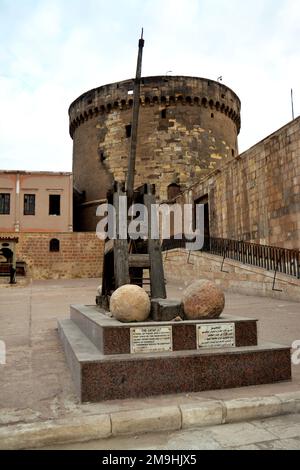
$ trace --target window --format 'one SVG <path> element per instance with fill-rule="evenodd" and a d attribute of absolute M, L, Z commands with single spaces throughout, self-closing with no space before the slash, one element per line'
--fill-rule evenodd
<path fill-rule="evenodd" d="M 125 126 L 126 133 L 126 137 L 129 138 L 131 137 L 131 128 L 132 128 L 131 124 Z"/>
<path fill-rule="evenodd" d="M 175 183 L 171 183 L 167 188 L 167 196 L 168 200 L 172 200 L 174 198 L 181 192 L 181 186 Z"/>
<path fill-rule="evenodd" d="M 0 214 L 5 215 L 9 215 L 10 213 L 10 194 L 8 193 L 0 193 Z"/>
<path fill-rule="evenodd" d="M 161 117 L 162 119 L 166 119 L 166 109 L 162 109 L 161 113 Z"/>
<path fill-rule="evenodd" d="M 35 195 L 33 194 L 24 194 L 24 215 L 35 215 Z"/>
<path fill-rule="evenodd" d="M 60 241 L 57 239 L 51 239 L 50 242 L 49 247 L 49 251 L 52 252 L 59 252 L 60 248 Z"/>
<path fill-rule="evenodd" d="M 59 216 L 60 214 L 60 195 L 49 195 L 49 215 L 54 215 Z"/>

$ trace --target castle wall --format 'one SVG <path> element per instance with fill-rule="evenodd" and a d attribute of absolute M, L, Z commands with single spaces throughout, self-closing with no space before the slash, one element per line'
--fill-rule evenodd
<path fill-rule="evenodd" d="M 222 84 L 205 79 L 189 77 L 147 77 L 142 79 L 139 124 L 139 136 L 137 150 L 135 187 L 146 182 L 156 184 L 157 194 L 161 200 L 167 199 L 168 184 L 178 183 L 183 190 L 238 153 L 237 138 L 240 127 L 240 101 L 233 91 Z M 91 90 L 80 97 L 69 107 L 70 131 L 73 141 L 73 167 L 74 187 L 80 192 L 84 192 L 83 201 L 90 204 L 77 209 L 80 221 L 80 229 L 95 230 L 96 223 L 95 212 L 99 199 L 104 198 L 113 178 L 119 181 L 126 179 L 130 141 L 130 137 L 125 128 L 131 124 L 133 98 L 129 91 L 133 89 L 133 80 L 128 80 Z"/>
<path fill-rule="evenodd" d="M 238 239 L 293 249 L 300 249 L 300 118 L 297 118 L 242 154 L 233 159 L 225 165 L 197 183 L 177 198 L 177 202 L 191 202 L 207 194 L 209 203 L 210 235 L 216 237 Z"/>

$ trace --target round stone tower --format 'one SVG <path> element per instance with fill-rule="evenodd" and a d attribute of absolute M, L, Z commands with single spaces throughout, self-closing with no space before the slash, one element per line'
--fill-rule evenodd
<path fill-rule="evenodd" d="M 145 183 L 155 183 L 157 195 L 161 201 L 173 198 L 177 191 L 183 190 L 213 170 L 220 164 L 236 155 L 238 151 L 237 137 L 240 129 L 240 100 L 233 91 L 221 83 L 198 77 L 170 76 L 142 77 L 135 182 L 135 187 Z M 75 100 L 69 108 L 70 134 L 73 139 L 73 170 L 75 197 L 75 229 L 80 230 L 95 230 L 97 221 L 96 210 L 100 200 L 104 198 L 114 179 L 123 182 L 126 178 L 130 142 L 133 98 L 133 79 L 98 87 L 85 93 Z"/>

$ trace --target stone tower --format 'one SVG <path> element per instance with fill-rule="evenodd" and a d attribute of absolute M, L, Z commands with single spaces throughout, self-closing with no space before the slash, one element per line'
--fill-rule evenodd
<path fill-rule="evenodd" d="M 135 182 L 136 186 L 146 183 L 156 183 L 157 193 L 161 201 L 173 198 L 177 191 L 185 189 L 216 168 L 219 164 L 236 155 L 238 151 L 237 137 L 240 129 L 240 100 L 233 91 L 221 83 L 198 77 L 170 76 L 143 77 L 141 85 L 141 101 Z M 75 229 L 80 230 L 95 230 L 97 221 L 95 213 L 100 200 L 104 198 L 114 178 L 119 181 L 125 180 L 127 168 L 131 130 L 133 95 L 133 79 L 98 87 L 85 93 L 75 100 L 69 108 L 70 134 L 73 140 L 73 171 L 75 195 Z"/>

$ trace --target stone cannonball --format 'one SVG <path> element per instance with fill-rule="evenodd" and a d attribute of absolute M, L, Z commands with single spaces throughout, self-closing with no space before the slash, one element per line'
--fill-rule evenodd
<path fill-rule="evenodd" d="M 215 283 L 208 280 L 202 279 L 194 282 L 189 286 L 186 289 L 183 294 L 182 302 L 185 315 L 189 320 L 208 318 L 218 318 L 221 314 L 225 305 L 225 297 L 223 292 Z"/>
<path fill-rule="evenodd" d="M 136 285 L 130 284 L 124 285 L 114 291 L 110 299 L 110 312 L 117 320 L 124 322 L 145 321 L 150 313 L 150 300 L 145 290 Z"/>

